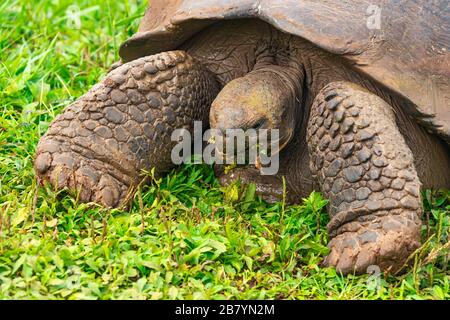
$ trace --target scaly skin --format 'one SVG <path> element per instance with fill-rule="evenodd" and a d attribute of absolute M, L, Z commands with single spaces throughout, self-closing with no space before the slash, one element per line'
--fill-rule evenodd
<path fill-rule="evenodd" d="M 141 174 L 142 169 L 148 170 L 155 166 L 157 174 L 163 173 L 173 167 L 170 156 L 174 144 L 171 140 L 171 133 L 174 129 L 185 128 L 191 131 L 194 119 L 207 122 L 209 114 L 209 106 L 219 90 L 212 75 L 183 51 L 173 51 L 146 57 L 122 65 L 111 71 L 103 81 L 96 85 L 85 95 L 71 105 L 53 121 L 49 129 L 38 145 L 35 166 L 37 173 L 42 180 L 48 180 L 59 189 L 66 187 L 79 193 L 79 200 L 83 202 L 94 201 L 108 207 L 116 207 L 126 201 L 127 197 L 142 179 Z"/>
<path fill-rule="evenodd" d="M 398 129 L 392 109 L 384 100 L 355 84 L 344 82 L 336 82 L 328 85 L 316 96 L 309 120 L 307 138 L 311 159 L 312 172 L 316 175 L 324 195 L 330 200 L 329 211 L 331 219 L 328 229 L 331 240 L 329 246 L 331 252 L 325 261 L 326 265 L 334 266 L 343 273 L 355 272 L 364 273 L 369 265 L 377 265 L 381 268 L 396 271 L 401 268 L 406 259 L 420 244 L 421 209 L 420 192 L 420 182 L 414 164 L 412 153 Z"/>

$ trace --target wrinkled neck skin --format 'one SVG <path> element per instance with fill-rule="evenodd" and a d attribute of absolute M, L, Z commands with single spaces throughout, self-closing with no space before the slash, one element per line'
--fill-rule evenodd
<path fill-rule="evenodd" d="M 198 34 L 181 47 L 198 60 L 210 71 L 214 74 L 222 88 L 231 81 L 251 73 L 265 68 L 269 69 L 275 66 L 280 66 L 285 76 L 289 77 L 293 83 L 299 87 L 298 97 L 296 108 L 303 112 L 310 106 L 312 98 L 329 82 L 343 80 L 361 82 L 362 78 L 355 72 L 351 70 L 351 66 L 343 59 L 318 48 L 306 40 L 280 32 L 269 24 L 258 19 L 244 19 L 219 22 Z"/>
<path fill-rule="evenodd" d="M 308 110 L 316 94 L 329 82 L 344 80 L 365 83 L 370 87 L 370 83 L 357 74 L 345 60 L 318 48 L 306 40 L 280 32 L 269 24 L 258 19 L 244 19 L 219 22 L 198 34 L 181 47 L 187 51 L 215 75 L 222 89 L 230 81 L 256 71 L 266 68 L 271 69 L 274 65 L 283 67 L 284 73 L 298 88 L 298 92 L 294 106 L 296 110 L 295 115 L 297 129 L 302 123 L 304 118 L 308 118 Z"/>
<path fill-rule="evenodd" d="M 305 137 L 311 107 L 315 97 L 328 83 L 338 81 L 347 81 L 359 84 L 387 101 L 395 110 L 400 129 L 417 159 L 416 164 L 422 181 L 429 181 L 431 186 L 433 173 L 424 171 L 431 167 L 425 163 L 431 161 L 425 152 L 432 146 L 440 150 L 442 148 L 433 136 L 426 132 L 405 113 L 404 101 L 389 91 L 357 72 L 350 62 L 319 48 L 304 39 L 283 33 L 263 21 L 251 19 L 244 19 L 218 22 L 186 42 L 182 47 L 216 76 L 217 81 L 222 88 L 231 81 L 265 69 L 274 72 L 282 72 L 289 86 L 294 87 L 296 92 L 287 107 L 286 117 L 292 117 L 293 121 L 288 122 L 294 132 L 289 142 L 280 154 L 280 174 L 287 177 L 287 182 L 298 194 L 306 196 L 313 190 L 318 190 L 309 168 L 309 155 Z M 287 126 L 283 123 L 279 133 Z M 435 153 L 443 156 L 441 151 Z M 283 92 L 288 93 L 286 88 Z"/>
<path fill-rule="evenodd" d="M 185 44 L 183 48 L 199 61 L 210 71 L 216 75 L 217 80 L 222 88 L 235 79 L 243 77 L 250 73 L 256 73 L 266 70 L 283 73 L 282 76 L 288 79 L 287 84 L 295 88 L 295 93 L 289 106 L 288 116 L 293 118 L 290 124 L 294 133 L 286 147 L 280 154 L 281 168 L 280 175 L 289 175 L 288 183 L 293 180 L 292 188 L 303 188 L 297 193 L 306 195 L 316 188 L 309 167 L 309 156 L 305 137 L 310 108 L 317 93 L 329 82 L 343 80 L 363 82 L 356 72 L 353 72 L 344 60 L 322 50 L 305 40 L 279 31 L 263 21 L 250 19 L 229 21 L 220 22 L 203 31 Z"/>

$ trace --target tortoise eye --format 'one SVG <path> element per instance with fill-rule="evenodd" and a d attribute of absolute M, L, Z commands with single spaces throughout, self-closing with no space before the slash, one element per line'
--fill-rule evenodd
<path fill-rule="evenodd" d="M 262 118 L 256 122 L 252 125 L 250 129 L 253 129 L 258 130 L 263 128 L 267 122 L 268 121 L 264 118 Z"/>

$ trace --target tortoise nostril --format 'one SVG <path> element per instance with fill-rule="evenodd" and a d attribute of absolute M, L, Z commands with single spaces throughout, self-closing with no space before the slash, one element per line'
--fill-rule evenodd
<path fill-rule="evenodd" d="M 230 111 L 226 112 L 225 113 L 224 108 L 220 108 L 213 105 L 210 112 L 210 124 L 212 128 L 221 128 L 229 124 L 228 122 L 230 121 L 229 117 L 231 113 Z"/>
<path fill-rule="evenodd" d="M 210 115 L 209 119 L 211 127 L 215 127 L 217 123 L 217 114 L 212 106 L 210 113 Z"/>

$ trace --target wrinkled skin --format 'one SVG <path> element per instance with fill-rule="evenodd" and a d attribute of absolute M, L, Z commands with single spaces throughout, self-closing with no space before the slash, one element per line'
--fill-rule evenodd
<path fill-rule="evenodd" d="M 436 137 L 426 132 L 403 108 L 408 102 L 357 72 L 343 59 L 319 49 L 307 41 L 279 32 L 266 23 L 256 20 L 235 20 L 215 24 L 185 43 L 179 50 L 141 58 L 114 68 L 105 79 L 56 118 L 38 146 L 35 167 L 41 180 L 47 180 L 59 188 L 67 188 L 77 191 L 80 201 L 95 201 L 112 208 L 127 202 L 133 190 L 142 180 L 141 171 L 154 167 L 159 175 L 174 167 L 169 157 L 174 143 L 170 138 L 172 131 L 179 128 L 192 129 L 194 119 L 218 129 L 239 128 L 275 128 L 280 130 L 280 170 L 276 176 L 261 176 L 254 166 L 241 166 L 225 174 L 218 166 L 215 172 L 223 185 L 240 178 L 245 183 L 254 182 L 260 195 L 268 201 L 277 201 L 283 196 L 282 177 L 286 178 L 287 200 L 293 204 L 314 190 L 321 190 L 330 201 L 329 214 L 330 253 L 325 260 L 325 265 L 334 266 L 343 273 L 364 273 L 370 265 L 379 265 L 383 270 L 398 271 L 409 255 L 420 245 L 421 187 L 450 187 L 450 157 L 446 145 Z"/>

